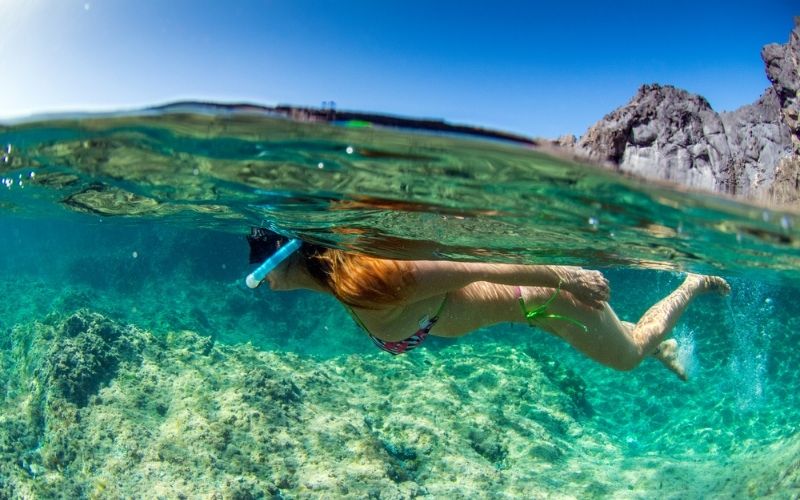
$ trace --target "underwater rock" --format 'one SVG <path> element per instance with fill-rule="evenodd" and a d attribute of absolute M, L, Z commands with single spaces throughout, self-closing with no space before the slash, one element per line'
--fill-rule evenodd
<path fill-rule="evenodd" d="M 51 384 L 69 401 L 80 406 L 85 405 L 89 395 L 94 394 L 102 383 L 106 381 L 112 376 L 117 359 L 108 349 L 109 345 L 96 335 L 86 334 L 61 342 L 52 354 L 48 362 L 50 368 L 47 375 Z"/>
<path fill-rule="evenodd" d="M 563 455 L 563 453 L 554 443 L 543 441 L 534 445 L 531 449 L 531 454 L 536 457 L 547 461 L 553 463 L 557 462 Z"/>
<path fill-rule="evenodd" d="M 583 415 L 590 416 L 594 413 L 586 393 L 586 384 L 582 377 L 568 367 L 547 355 L 530 349 L 526 352 L 534 359 L 537 360 L 541 368 L 542 372 L 552 383 L 556 385 L 569 400 L 571 404 L 572 414 L 576 419 Z"/>
<path fill-rule="evenodd" d="M 209 355 L 212 351 L 215 342 L 214 338 L 207 336 L 203 336 L 191 331 L 184 330 L 182 331 L 168 334 L 168 342 L 176 348 L 181 348 L 185 349 L 189 352 L 204 355 Z"/>
<path fill-rule="evenodd" d="M 798 76 L 798 61 L 800 57 L 800 17 L 795 19 L 795 26 L 786 45 L 766 45 L 761 53 L 771 85 L 757 102 L 728 113 L 716 113 L 704 98 L 668 85 L 643 85 L 628 104 L 610 113 L 586 132 L 577 143 L 576 150 L 612 166 L 617 170 L 646 178 L 672 181 L 690 187 L 781 203 L 796 203 L 800 194 L 800 184 L 796 160 L 800 152 L 800 102 L 796 97 L 800 82 Z M 558 140 L 563 145 L 568 145 L 569 141 Z"/>
<path fill-rule="evenodd" d="M 76 496 L 205 496 L 217 491 L 215 485 L 237 498 L 330 496 L 360 498 L 370 496 L 408 498 L 418 495 L 451 496 L 497 486 L 499 470 L 512 482 L 535 480 L 542 465 L 553 460 L 536 451 L 537 441 L 555 442 L 559 438 L 537 423 L 517 401 L 519 395 L 536 400 L 567 420 L 566 426 L 580 425 L 569 417 L 569 400 L 538 371 L 537 363 L 522 352 L 500 347 L 475 352 L 472 347 L 453 345 L 451 364 L 423 351 L 418 356 L 394 359 L 378 354 L 322 360 L 258 351 L 248 346 L 226 346 L 189 331 L 174 332 L 160 340 L 135 328 L 114 323 L 98 314 L 81 311 L 62 320 L 16 331 L 16 344 L 27 368 L 16 374 L 15 387 L 40 387 L 29 394 L 22 391 L 5 403 L 0 421 L 5 437 L 1 439 L 0 494 L 32 488 L 44 498 L 65 490 Z M 569 460 L 577 451 L 566 443 L 561 460 Z M 508 366 L 486 371 L 485 367 L 504 359 Z"/>
<path fill-rule="evenodd" d="M 271 414 L 282 422 L 286 419 L 299 419 L 299 406 L 302 401 L 301 391 L 292 380 L 284 377 L 266 367 L 257 366 L 245 374 L 243 381 L 250 390 L 243 397 L 243 401 L 252 405 L 260 410 L 265 415 Z"/>
<path fill-rule="evenodd" d="M 17 361 L 12 369 L 4 370 L 7 377 L 6 401 L 18 410 L 14 412 L 6 411 L 0 421 L 0 432 L 8 441 L 0 438 L 0 450 L 15 468 L 8 470 L 0 470 L 0 478 L 27 477 L 35 480 L 53 470 L 66 471 L 86 451 L 82 448 L 85 436 L 81 421 L 82 409 L 100 404 L 97 393 L 112 380 L 121 366 L 134 366 L 141 358 L 142 350 L 148 341 L 147 335 L 130 327 L 119 325 L 98 314 L 82 310 L 60 321 L 49 317 L 45 322 L 14 328 L 11 337 L 10 355 Z M 42 484 L 36 482 L 28 484 L 8 479 L 6 488 L 0 484 L 0 497 L 12 491 L 32 492 L 19 494 L 28 497 L 47 496 L 36 488 Z M 62 484 L 59 494 L 69 497 L 83 497 L 81 484 Z"/>
<path fill-rule="evenodd" d="M 0 343 L 0 357 L 8 389 L 0 407 L 0 497 L 184 498 L 413 498 L 420 495 L 441 498 L 481 497 L 488 492 L 506 497 L 588 496 L 601 492 L 608 496 L 631 496 L 628 487 L 635 484 L 637 495 L 670 494 L 657 485 L 666 476 L 655 469 L 651 458 L 639 463 L 626 456 L 627 448 L 596 428 L 585 412 L 577 409 L 586 391 L 579 376 L 553 362 L 551 366 L 510 345 L 455 343 L 439 351 L 419 349 L 412 356 L 392 357 L 379 353 L 322 360 L 285 353 L 259 351 L 248 345 L 229 346 L 189 331 L 174 332 L 160 338 L 87 311 L 15 328 L 10 343 Z M 797 466 L 795 450 L 781 455 L 784 471 Z M 614 480 L 620 470 L 640 480 Z M 742 474 L 738 487 L 754 477 Z M 766 485 L 754 491 L 775 491 Z M 696 459 L 685 467 L 697 467 Z"/>
<path fill-rule="evenodd" d="M 501 467 L 508 455 L 507 447 L 503 444 L 500 436 L 484 429 L 473 429 L 468 436 L 471 448 L 497 467 Z"/>
<path fill-rule="evenodd" d="M 87 404 L 89 397 L 97 393 L 100 387 L 114 377 L 118 364 L 122 361 L 135 361 L 140 355 L 142 340 L 130 337 L 134 330 L 119 325 L 98 314 L 82 310 L 65 319 L 52 333 L 46 347 L 35 343 L 33 349 L 46 349 L 36 370 L 43 375 L 47 387 L 54 391 L 54 395 L 80 407 Z"/>

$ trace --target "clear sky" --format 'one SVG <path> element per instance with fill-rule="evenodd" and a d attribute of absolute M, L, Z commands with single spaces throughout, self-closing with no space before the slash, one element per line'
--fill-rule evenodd
<path fill-rule="evenodd" d="M 0 0 L 0 117 L 52 111 L 109 110 L 159 104 L 180 98 L 319 106 L 323 101 L 335 101 L 338 108 L 437 118 L 545 137 L 582 133 L 605 114 L 628 101 L 642 83 L 672 84 L 705 96 L 717 111 L 732 110 L 756 100 L 769 84 L 759 52 L 764 43 L 786 42 L 800 8 L 796 1 L 617 1 L 569 2 L 554 0 L 545 5 L 535 1 L 331 0 Z"/>

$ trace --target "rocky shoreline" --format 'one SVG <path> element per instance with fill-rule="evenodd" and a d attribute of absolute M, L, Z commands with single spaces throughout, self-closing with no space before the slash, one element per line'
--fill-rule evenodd
<path fill-rule="evenodd" d="M 770 44 L 761 50 L 767 76 L 772 84 L 756 102 L 729 113 L 716 113 L 704 98 L 671 86 L 643 85 L 628 104 L 610 113 L 588 130 L 580 139 L 570 136 L 559 139 L 558 144 L 619 171 L 644 178 L 670 181 L 692 188 L 738 196 L 746 199 L 796 207 L 800 206 L 800 103 L 798 99 L 800 52 L 800 17 L 797 17 L 788 42 L 784 45 Z"/>

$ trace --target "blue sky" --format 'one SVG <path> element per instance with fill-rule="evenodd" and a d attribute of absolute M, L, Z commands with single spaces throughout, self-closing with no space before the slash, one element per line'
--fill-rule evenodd
<path fill-rule="evenodd" d="M 322 101 L 336 101 L 337 108 L 439 118 L 545 137 L 582 133 L 606 113 L 627 102 L 642 83 L 673 84 L 706 97 L 717 111 L 732 110 L 757 99 L 768 85 L 759 51 L 765 43 L 786 42 L 799 8 L 790 1 L 714 2 L 551 2 L 544 6 L 532 1 L 367 1 L 247 0 L 241 1 L 167 0 L 0 0 L 0 116 L 16 116 L 47 111 L 112 110 L 158 104 L 181 98 L 320 106 Z"/>

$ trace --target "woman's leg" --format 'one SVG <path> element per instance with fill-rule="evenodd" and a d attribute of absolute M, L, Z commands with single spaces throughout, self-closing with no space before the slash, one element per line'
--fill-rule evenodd
<path fill-rule="evenodd" d="M 661 342 L 652 353 L 651 356 L 657 359 L 666 367 L 675 373 L 682 381 L 688 381 L 688 376 L 686 372 L 686 368 L 683 364 L 682 360 L 679 359 L 678 344 L 675 339 L 670 338 Z M 632 331 L 637 326 L 633 323 L 622 321 L 623 325 Z"/>
<path fill-rule="evenodd" d="M 655 353 L 667 334 L 671 331 L 691 301 L 697 296 L 704 293 L 714 291 L 726 296 L 730 291 L 730 287 L 726 281 L 720 277 L 689 274 L 682 284 L 673 292 L 650 308 L 633 327 L 631 334 L 641 349 L 643 356 L 653 354 L 657 356 L 663 353 Z"/>
<path fill-rule="evenodd" d="M 589 357 L 607 366 L 621 370 L 633 370 L 647 355 L 653 355 L 682 377 L 677 360 L 676 343 L 663 341 L 693 298 L 703 292 L 716 291 L 726 295 L 730 286 L 721 278 L 689 274 L 681 286 L 649 309 L 636 324 L 621 321 L 607 303 L 598 311 L 578 302 L 569 292 L 561 291 L 546 312 L 566 316 L 585 324 L 588 332 L 566 320 L 541 318 L 535 320 L 533 324 L 558 336 Z M 431 332 L 435 336 L 458 337 L 482 327 L 505 322 L 527 323 L 517 299 L 515 287 L 483 282 L 476 282 L 449 294 L 441 319 Z M 529 310 L 545 303 L 556 290 L 548 288 L 521 287 L 523 298 Z"/>
<path fill-rule="evenodd" d="M 555 313 L 568 315 L 585 323 L 589 328 L 588 333 L 559 319 L 543 319 L 536 324 L 554 333 L 594 360 L 618 370 L 632 370 L 647 356 L 652 354 L 685 380 L 685 374 L 677 359 L 676 344 L 672 342 L 663 342 L 691 301 L 700 294 L 713 291 L 726 295 L 731 290 L 723 278 L 690 274 L 676 290 L 650 308 L 636 324 L 620 321 L 608 305 L 601 311 L 591 310 L 566 298 L 554 301 L 551 308 Z"/>

